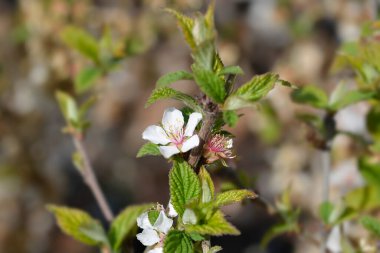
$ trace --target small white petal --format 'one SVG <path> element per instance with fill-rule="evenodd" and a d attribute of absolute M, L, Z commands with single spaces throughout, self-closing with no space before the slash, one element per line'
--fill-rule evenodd
<path fill-rule="evenodd" d="M 170 141 L 163 128 L 160 127 L 155 125 L 150 125 L 152 126 L 148 126 L 144 131 L 142 135 L 143 140 L 147 140 L 155 144 L 159 144 L 164 145 L 168 144 Z"/>
<path fill-rule="evenodd" d="M 141 214 L 137 219 L 137 223 L 138 227 L 143 228 L 141 229 L 146 229 L 153 228 L 153 227 L 149 220 L 148 212 L 145 212 Z"/>
<path fill-rule="evenodd" d="M 163 253 L 163 248 L 161 247 L 157 247 L 159 248 L 154 248 L 146 252 L 149 253 Z"/>
<path fill-rule="evenodd" d="M 168 212 L 168 216 L 170 217 L 174 217 L 178 216 L 178 214 L 174 208 L 174 207 L 169 200 L 168 209 L 169 209 Z"/>
<path fill-rule="evenodd" d="M 342 251 L 341 244 L 341 234 L 340 230 L 338 226 L 335 226 L 330 233 L 327 240 L 326 245 L 330 252 L 335 253 L 339 253 Z"/>
<path fill-rule="evenodd" d="M 159 146 L 159 150 L 162 155 L 167 159 L 171 157 L 171 156 L 175 154 L 180 153 L 180 150 L 175 146 L 170 145 L 168 146 Z"/>
<path fill-rule="evenodd" d="M 137 239 L 145 246 L 151 246 L 159 242 L 160 240 L 160 238 L 158 234 L 155 230 L 151 229 L 144 229 L 142 232 L 136 235 Z"/>
<path fill-rule="evenodd" d="M 193 148 L 198 146 L 199 144 L 199 139 L 198 135 L 193 135 L 193 136 L 184 142 L 181 148 L 182 153 L 183 152 L 186 152 Z"/>
<path fill-rule="evenodd" d="M 155 228 L 160 232 L 167 234 L 167 233 L 172 226 L 174 221 L 166 216 L 164 211 L 161 211 L 154 225 L 154 229 Z"/>
<path fill-rule="evenodd" d="M 192 136 L 195 129 L 198 124 L 202 118 L 202 114 L 200 113 L 192 113 L 189 117 L 185 131 L 185 133 L 184 135 L 189 137 Z"/>
<path fill-rule="evenodd" d="M 184 125 L 184 119 L 181 111 L 173 107 L 172 107 L 165 110 L 162 120 L 162 125 L 165 130 L 168 134 L 173 133 L 173 134 L 181 132 Z"/>

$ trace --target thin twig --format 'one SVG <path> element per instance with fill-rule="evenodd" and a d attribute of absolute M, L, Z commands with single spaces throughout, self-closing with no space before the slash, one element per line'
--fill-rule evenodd
<path fill-rule="evenodd" d="M 323 172 L 322 191 L 322 203 L 330 201 L 329 200 L 330 180 L 330 172 L 331 168 L 330 167 L 331 163 L 330 159 L 331 159 L 330 155 L 330 151 L 331 150 L 328 149 L 321 151 Z M 321 235 L 321 253 L 325 253 L 326 251 L 326 245 L 328 234 L 324 226 L 324 224 L 322 224 Z"/>
<path fill-rule="evenodd" d="M 114 216 L 104 195 L 100 187 L 89 159 L 88 155 L 83 142 L 82 138 L 74 136 L 73 137 L 74 144 L 76 148 L 82 159 L 82 164 L 83 166 L 81 172 L 83 179 L 90 189 L 94 196 L 106 220 L 109 222 L 113 221 Z"/>

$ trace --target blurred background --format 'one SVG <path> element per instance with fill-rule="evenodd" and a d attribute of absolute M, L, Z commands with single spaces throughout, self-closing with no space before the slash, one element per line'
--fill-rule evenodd
<path fill-rule="evenodd" d="M 92 196 L 70 160 L 74 148 L 70 137 L 61 132 L 64 122 L 54 96 L 56 89 L 73 92 L 73 77 L 88 61 L 63 43 L 59 34 L 66 25 L 74 25 L 87 31 L 98 39 L 106 29 L 120 48 L 120 63 L 117 68 L 99 80 L 96 89 L 99 99 L 89 115 L 92 125 L 85 142 L 100 183 L 115 214 L 131 203 L 156 202 L 166 204 L 168 200 L 168 178 L 169 164 L 160 157 L 136 158 L 136 153 L 143 143 L 141 132 L 149 125 L 160 121 L 165 107 L 182 105 L 174 102 L 160 102 L 148 109 L 143 107 L 158 78 L 165 73 L 177 70 L 189 70 L 191 62 L 190 53 L 172 17 L 162 10 L 167 7 L 190 13 L 206 9 L 207 1 L 195 0 L 0 0 L 0 252 L 9 253 L 84 253 L 97 252 L 95 248 L 83 246 L 60 232 L 52 216 L 45 208 L 46 203 L 61 204 L 84 209 L 101 220 L 102 216 Z M 362 25 L 377 16 L 377 0 L 216 0 L 216 21 L 218 32 L 218 46 L 225 65 L 240 65 L 246 74 L 238 78 L 237 84 L 242 84 L 254 75 L 272 71 L 296 85 L 316 84 L 329 92 L 334 88 L 342 74 L 330 74 L 330 67 L 336 51 L 343 42 L 358 40 Z M 277 87 L 259 107 L 242 111 L 242 116 L 236 128 L 230 130 L 236 137 L 234 141 L 237 157 L 231 164 L 233 171 L 215 173 L 219 188 L 228 187 L 226 183 L 231 174 L 259 193 L 264 201 L 273 202 L 291 184 L 291 201 L 302 209 L 301 218 L 310 231 L 318 231 L 319 227 L 315 211 L 321 201 L 321 154 L 306 141 L 306 129 L 294 115 L 305 108 L 295 104 L 289 98 L 290 88 Z M 229 207 L 224 210 L 230 219 L 242 232 L 242 236 L 215 238 L 212 243 L 221 245 L 225 252 L 265 253 L 317 252 L 318 247 L 289 235 L 279 237 L 270 243 L 267 249 L 260 249 L 259 244 L 267 228 L 276 222 L 277 217 L 270 214 L 260 204 L 248 203 Z M 355 146 L 350 138 L 338 135 L 333 144 L 333 169 L 331 179 L 331 197 L 336 199 L 349 190 L 364 184 L 356 168 Z M 365 117 L 368 107 L 364 102 L 340 111 L 336 117 L 339 129 L 365 134 Z M 192 95 L 199 92 L 192 82 L 182 81 L 173 86 Z M 343 73 L 349 81 L 351 73 Z M 137 242 L 139 253 L 144 249 Z"/>

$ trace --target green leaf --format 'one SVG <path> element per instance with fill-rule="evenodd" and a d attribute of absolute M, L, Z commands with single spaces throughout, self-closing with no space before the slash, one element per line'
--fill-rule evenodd
<path fill-rule="evenodd" d="M 218 103 L 223 103 L 226 96 L 225 84 L 223 79 L 222 79 L 216 74 L 211 70 L 207 70 L 201 69 L 197 67 L 193 67 L 194 78 L 201 90 L 215 102 Z"/>
<path fill-rule="evenodd" d="M 346 194 L 344 198 L 344 202 L 346 206 L 358 211 L 369 211 L 374 209 L 375 208 L 379 207 L 380 203 L 380 192 L 376 186 L 371 185 L 368 185 L 363 187 L 354 190 Z"/>
<path fill-rule="evenodd" d="M 322 220 L 325 224 L 330 224 L 330 219 L 332 211 L 333 213 L 334 208 L 333 204 L 329 202 L 324 202 L 320 205 L 319 210 L 319 215 Z"/>
<path fill-rule="evenodd" d="M 191 238 L 193 241 L 201 241 L 205 240 L 205 237 L 204 237 L 198 233 L 194 232 L 192 233 L 188 233 L 188 234 Z"/>
<path fill-rule="evenodd" d="M 308 85 L 308 86 L 303 87 L 293 91 L 291 95 L 292 100 L 297 103 L 307 104 L 312 106 L 316 108 L 319 108 L 324 109 L 328 107 L 328 98 L 325 92 L 321 89 L 315 86 Z"/>
<path fill-rule="evenodd" d="M 150 155 L 155 156 L 161 155 L 160 151 L 159 150 L 158 145 L 153 143 L 148 142 L 143 145 L 138 152 L 136 157 L 139 158 Z"/>
<path fill-rule="evenodd" d="M 183 232 L 181 231 L 171 230 L 168 234 L 164 242 L 164 253 L 192 253 L 194 252 L 193 247 L 190 237 Z"/>
<path fill-rule="evenodd" d="M 237 113 L 235 111 L 231 110 L 225 110 L 227 111 L 223 111 L 223 119 L 229 127 L 234 127 L 237 123 L 239 119 L 239 117 Z"/>
<path fill-rule="evenodd" d="M 113 250 L 117 250 L 121 248 L 122 243 L 128 236 L 132 236 L 135 232 L 137 227 L 137 222 L 136 224 L 137 217 L 154 206 L 153 202 L 148 204 L 136 205 L 132 205 L 123 210 L 113 221 L 110 228 L 109 232 L 109 236 Z"/>
<path fill-rule="evenodd" d="M 380 220 L 377 219 L 369 216 L 365 216 L 360 219 L 361 224 L 369 231 L 373 234 L 378 237 L 380 237 Z"/>
<path fill-rule="evenodd" d="M 258 197 L 254 192 L 244 189 L 240 190 L 232 190 L 221 193 L 216 197 L 215 203 L 218 207 L 232 204 L 233 203 L 239 202 L 246 198 L 253 199 Z"/>
<path fill-rule="evenodd" d="M 380 192 L 380 162 L 373 161 L 372 162 L 371 157 L 361 157 L 358 162 L 359 170 L 361 174 L 367 182 L 369 184 L 375 186 L 373 187 L 378 187 L 378 188 Z"/>
<path fill-rule="evenodd" d="M 157 220 L 159 216 L 160 212 L 157 210 L 153 210 L 148 212 L 148 217 L 149 221 L 151 224 L 155 224 L 155 223 Z"/>
<path fill-rule="evenodd" d="M 157 88 L 164 87 L 165 87 L 177 81 L 182 80 L 193 80 L 193 74 L 186 71 L 175 71 L 177 72 L 173 72 L 163 75 L 165 76 L 160 77 L 156 85 Z"/>
<path fill-rule="evenodd" d="M 220 75 L 232 74 L 235 75 L 243 75 L 244 73 L 242 69 L 238 66 L 226 66 L 228 67 L 224 67 L 220 72 L 217 73 Z"/>
<path fill-rule="evenodd" d="M 99 48 L 97 42 L 94 37 L 85 31 L 79 28 L 72 26 L 68 26 L 64 28 L 64 29 L 61 33 L 61 39 L 69 46 L 75 49 L 84 56 L 90 59 L 96 63 L 100 62 L 99 61 Z"/>
<path fill-rule="evenodd" d="M 80 71 L 78 75 L 75 78 L 75 88 L 76 92 L 80 93 L 80 94 L 85 92 L 92 88 L 95 83 L 102 75 L 102 71 L 99 69 L 95 67 L 89 67 Z"/>
<path fill-rule="evenodd" d="M 186 206 L 190 201 L 195 199 L 199 199 L 201 192 L 201 187 L 200 182 L 196 174 L 191 167 L 186 161 L 180 160 L 178 161 L 174 161 L 173 167 L 169 174 L 169 180 L 171 201 L 172 205 L 180 216 L 185 212 Z"/>
<path fill-rule="evenodd" d="M 177 20 L 178 24 L 181 28 L 186 41 L 190 47 L 190 48 L 195 49 L 196 47 L 195 41 L 194 40 L 192 31 L 194 26 L 194 20 L 174 10 L 170 9 L 166 9 L 166 11 L 173 15 Z"/>
<path fill-rule="evenodd" d="M 355 103 L 373 98 L 376 94 L 375 92 L 365 91 L 353 90 L 347 92 L 338 100 L 330 105 L 329 108 L 336 111 L 343 108 Z"/>
<path fill-rule="evenodd" d="M 373 136 L 379 140 L 380 140 L 380 123 L 379 125 L 380 119 L 380 104 L 379 104 L 371 107 L 371 108 L 367 115 L 366 119 L 366 123 L 368 130 Z"/>
<path fill-rule="evenodd" d="M 297 224 L 281 223 L 273 226 L 265 233 L 260 243 L 261 247 L 266 247 L 271 240 L 278 236 L 282 234 L 293 232 L 298 232 L 298 228 Z"/>
<path fill-rule="evenodd" d="M 229 96 L 225 103 L 224 108 L 227 110 L 233 110 L 251 106 L 258 101 L 268 94 L 269 91 L 273 89 L 279 77 L 277 74 L 267 73 L 268 74 L 259 75 L 254 77 L 248 82 L 243 85 L 235 92 Z"/>
<path fill-rule="evenodd" d="M 202 191 L 201 203 L 206 203 L 212 201 L 214 198 L 214 191 L 215 191 L 213 182 L 211 177 L 206 169 L 202 166 L 200 169 L 200 170 L 198 175 L 201 183 Z"/>
<path fill-rule="evenodd" d="M 222 250 L 222 247 L 220 246 L 214 246 L 212 247 L 211 247 L 209 251 L 206 253 L 214 253 L 218 252 Z"/>
<path fill-rule="evenodd" d="M 223 213 L 220 211 L 216 211 L 211 217 L 211 218 L 206 221 L 202 224 L 194 225 L 187 225 L 185 226 L 185 230 L 190 233 L 194 233 L 194 232 L 198 233 L 202 235 L 221 236 L 222 235 L 239 235 L 240 233 L 235 227 L 225 220 Z"/>
<path fill-rule="evenodd" d="M 67 93 L 61 91 L 57 91 L 55 95 L 58 102 L 61 110 L 67 123 L 75 122 L 78 121 L 78 116 L 79 114 L 77 105 L 73 97 Z"/>
<path fill-rule="evenodd" d="M 98 233 L 104 232 L 103 229 L 98 221 L 93 219 L 90 215 L 85 212 L 81 210 L 72 208 L 55 206 L 56 205 L 48 205 L 47 209 L 55 215 L 58 224 L 62 231 L 68 235 L 81 242 L 88 245 L 99 245 L 104 243 L 104 239 L 101 234 L 100 237 Z"/>
<path fill-rule="evenodd" d="M 91 223 L 83 226 L 79 228 L 79 231 L 85 235 L 93 240 L 102 244 L 102 245 L 106 245 L 109 246 L 109 243 L 107 235 L 104 230 L 101 224 L 97 222 L 95 223 Z"/>
<path fill-rule="evenodd" d="M 194 111 L 202 113 L 202 109 L 196 100 L 190 96 L 181 92 L 180 92 L 168 87 L 162 87 L 164 88 L 159 88 L 154 90 L 148 100 L 145 106 L 146 107 L 148 107 L 157 101 L 162 99 L 166 99 L 170 98 L 178 100 L 182 102 L 187 106 L 194 110 Z"/>

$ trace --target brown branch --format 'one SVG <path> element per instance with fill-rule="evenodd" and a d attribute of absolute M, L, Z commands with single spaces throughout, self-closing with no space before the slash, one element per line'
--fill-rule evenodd
<path fill-rule="evenodd" d="M 188 163 L 196 170 L 197 170 L 197 166 L 200 159 L 202 155 L 204 145 L 210 136 L 211 135 L 211 131 L 215 123 L 217 117 L 217 113 L 215 112 L 210 112 L 206 111 L 205 114 L 205 118 L 203 122 L 200 130 L 198 134 L 200 141 L 199 145 L 191 151 L 188 159 Z"/>
<path fill-rule="evenodd" d="M 86 150 L 82 138 L 79 136 L 73 136 L 74 144 L 76 148 L 82 159 L 82 167 L 80 171 L 84 181 L 88 186 L 93 194 L 106 220 L 110 222 L 115 218 L 104 195 L 101 189 L 91 164 Z"/>

